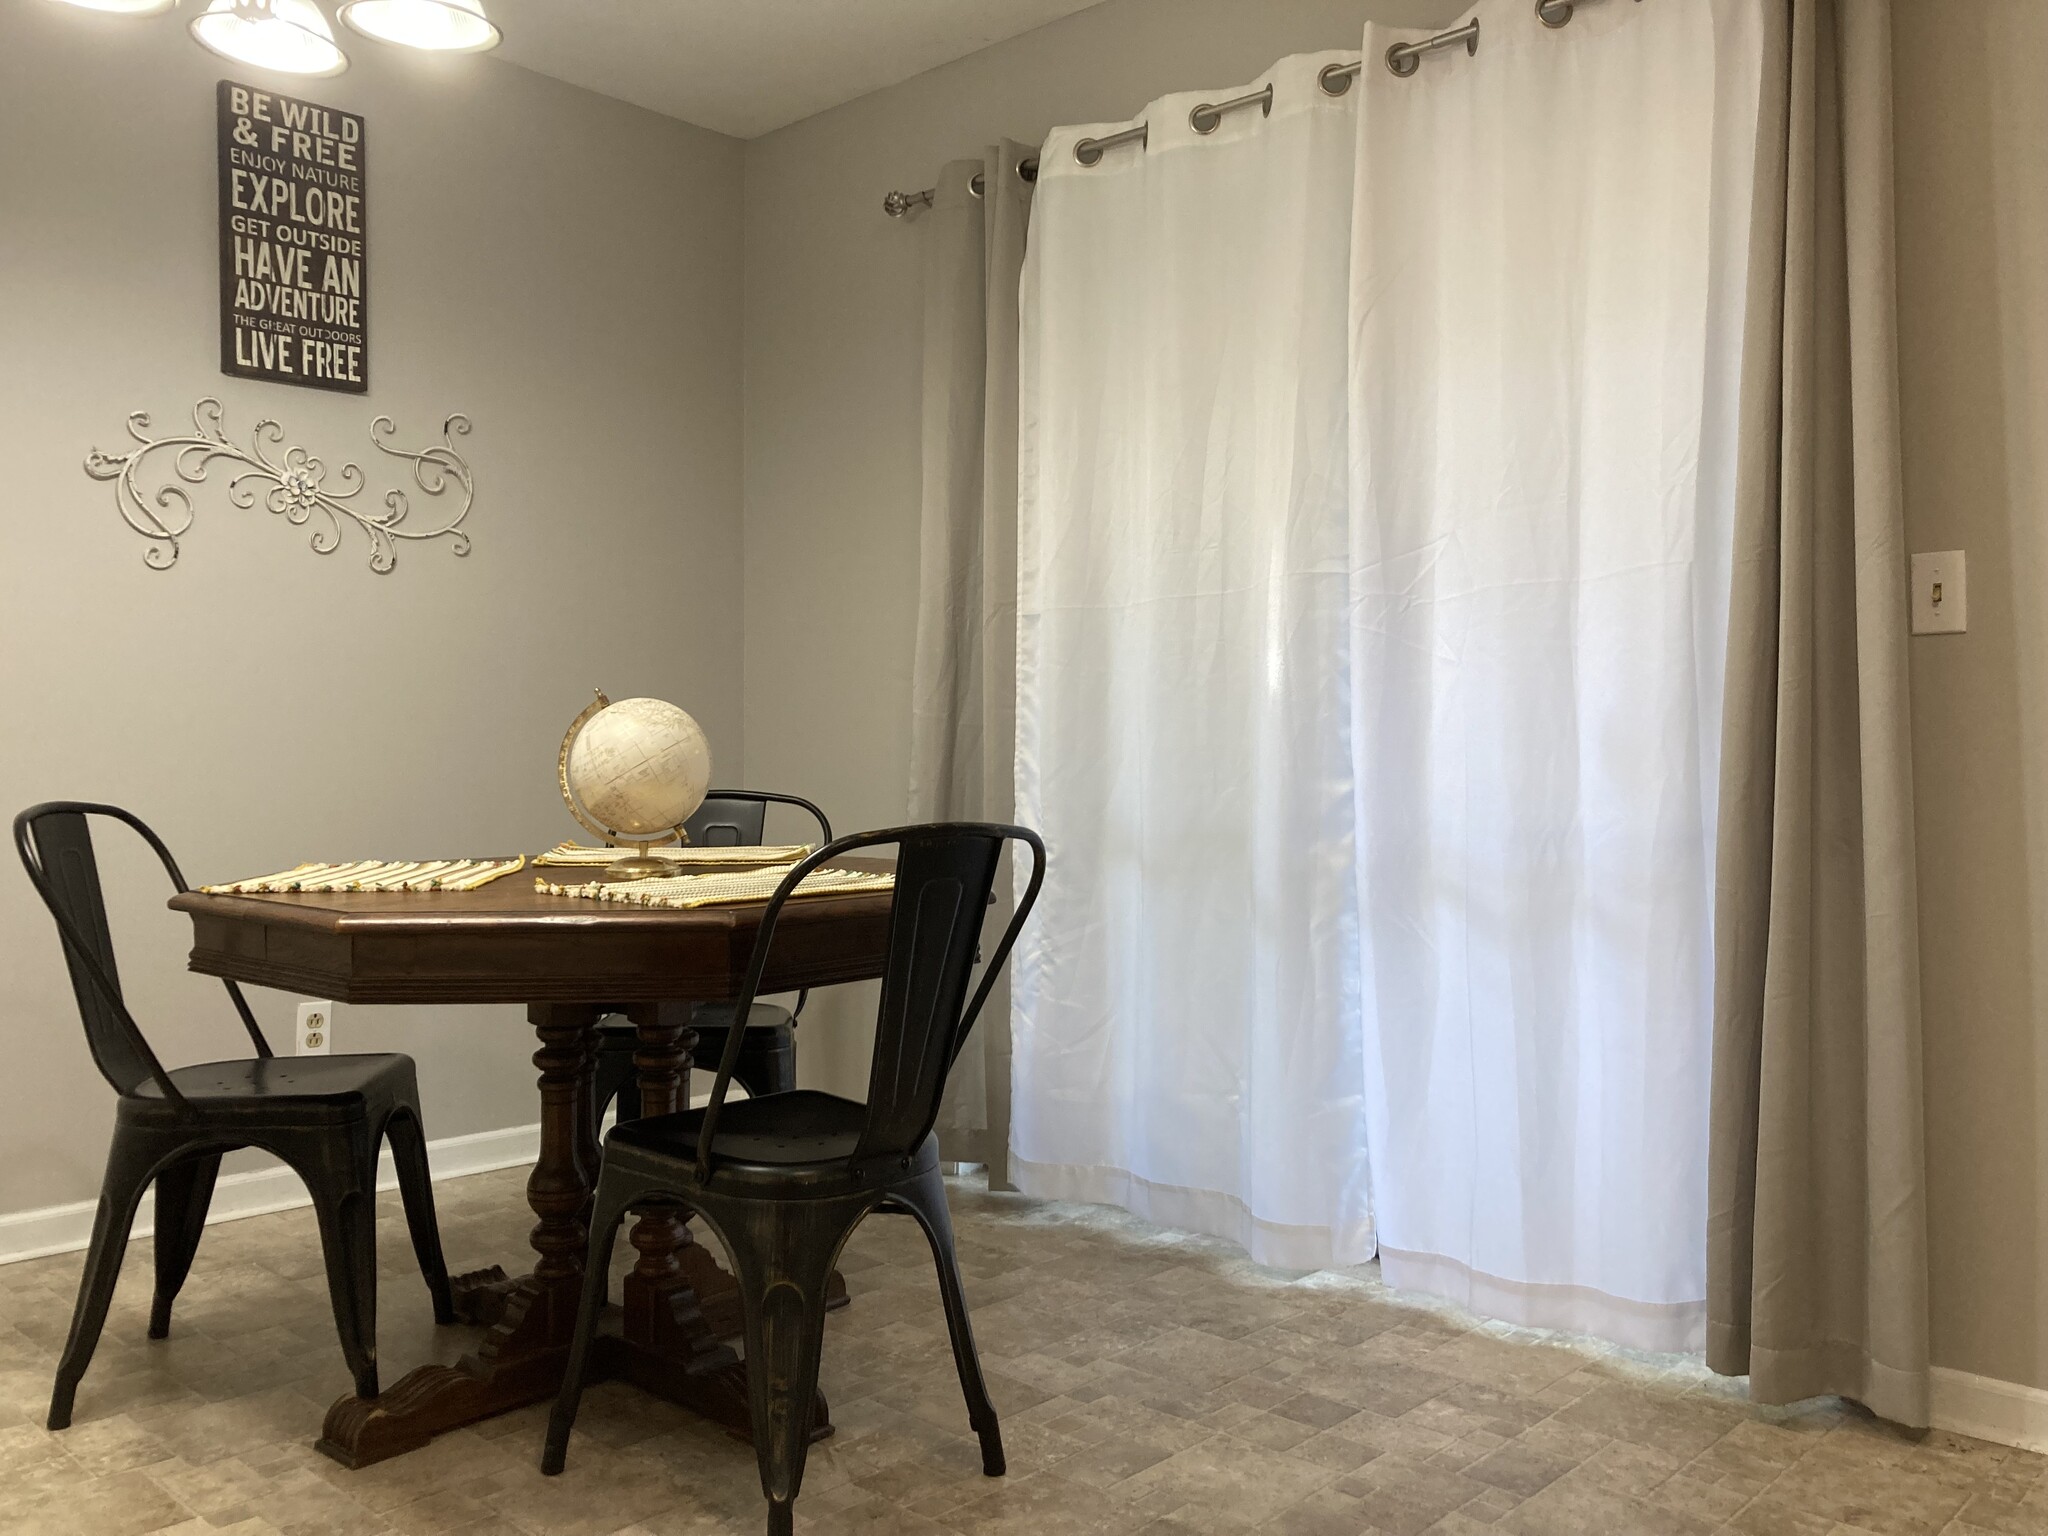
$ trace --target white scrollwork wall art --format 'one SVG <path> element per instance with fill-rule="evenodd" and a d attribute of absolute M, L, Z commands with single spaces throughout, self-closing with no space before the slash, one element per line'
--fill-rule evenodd
<path fill-rule="evenodd" d="M 381 505 L 355 503 L 368 484 L 358 464 L 345 462 L 330 482 L 325 461 L 297 446 L 284 447 L 284 429 L 272 418 L 256 422 L 246 448 L 227 439 L 222 402 L 209 396 L 194 405 L 192 432 L 153 438 L 148 413 L 130 413 L 126 429 L 139 446 L 122 455 L 92 449 L 83 463 L 88 476 L 115 483 L 117 507 L 129 526 L 152 542 L 142 558 L 151 569 L 166 570 L 178 560 L 181 538 L 193 525 L 193 499 L 184 486 L 202 484 L 218 460 L 233 467 L 227 479 L 228 500 L 241 509 L 261 505 L 296 526 L 314 522 L 310 543 L 315 553 L 330 554 L 339 546 L 346 522 L 361 528 L 370 542 L 370 568 L 381 575 L 394 569 L 398 541 L 447 539 L 455 556 L 468 555 L 470 536 L 460 528 L 474 501 L 472 468 L 452 444 L 472 427 L 461 413 L 445 419 L 442 442 L 413 452 L 387 441 L 397 428 L 391 418 L 379 415 L 369 428 L 373 447 L 409 464 L 414 487 L 434 498 L 459 489 L 460 505 L 435 527 L 410 526 L 411 493 L 398 487 L 385 492 Z M 144 465 L 155 456 L 171 476 L 146 493 L 142 486 Z"/>

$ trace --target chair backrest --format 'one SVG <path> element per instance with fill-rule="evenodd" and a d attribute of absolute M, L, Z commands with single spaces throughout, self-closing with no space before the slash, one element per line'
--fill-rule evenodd
<path fill-rule="evenodd" d="M 701 847 L 730 846 L 759 846 L 765 841 L 765 816 L 771 802 L 795 806 L 808 814 L 818 823 L 820 844 L 832 842 L 832 830 L 827 816 L 817 805 L 800 797 L 774 792 L 743 790 L 712 790 L 684 826 L 690 845 Z M 801 1016 L 808 999 L 808 988 L 800 992 L 791 1011 L 792 1020 Z"/>
<path fill-rule="evenodd" d="M 101 1072 L 118 1092 L 129 1093 L 151 1077 L 173 1103 L 184 1103 L 128 1010 L 121 989 L 89 818 L 98 817 L 126 824 L 154 850 L 178 892 L 188 889 L 177 864 L 161 839 L 136 816 L 116 806 L 85 802 L 47 802 L 25 810 L 14 819 L 15 845 L 27 874 L 56 922 L 91 1054 Z M 272 1054 L 238 986 L 227 980 L 227 990 L 259 1055 Z"/>
<path fill-rule="evenodd" d="M 819 824 L 821 843 L 833 839 L 829 821 L 819 807 L 801 797 L 771 792 L 740 790 L 711 790 L 696 812 L 685 822 L 685 830 L 692 846 L 756 846 L 763 843 L 767 806 L 774 802 L 801 808 Z"/>
<path fill-rule="evenodd" d="M 796 865 L 781 883 L 763 914 L 740 1003 L 742 1017 L 758 991 L 781 910 L 802 879 L 819 865 L 859 849 L 895 845 L 897 859 L 864 1130 L 852 1157 L 857 1162 L 910 1156 L 935 1126 L 946 1078 L 1037 899 L 1044 877 L 1045 849 L 1038 835 L 1026 828 L 988 823 L 937 823 L 858 834 L 830 843 Z M 1028 845 L 1034 858 L 1030 879 L 970 1001 L 967 995 L 990 897 L 1006 846 L 1013 841 Z M 738 1053 L 737 1030 L 728 1039 L 699 1139 L 699 1177 L 709 1177 L 717 1119 Z"/>

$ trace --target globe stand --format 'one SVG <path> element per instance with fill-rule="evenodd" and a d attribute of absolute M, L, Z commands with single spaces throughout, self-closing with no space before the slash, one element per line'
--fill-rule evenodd
<path fill-rule="evenodd" d="M 672 875 L 676 867 L 672 861 L 651 854 L 652 843 L 628 843 L 623 846 L 638 848 L 638 852 L 624 856 L 603 867 L 595 878 L 606 883 L 626 882 Z M 687 842 L 686 836 L 679 841 Z"/>
<path fill-rule="evenodd" d="M 621 883 L 666 876 L 675 873 L 675 863 L 652 854 L 653 847 L 671 844 L 688 845 L 689 839 L 684 822 L 637 837 L 622 833 L 599 822 L 580 802 L 571 783 L 569 766 L 572 749 L 580 732 L 591 719 L 612 705 L 602 689 L 594 690 L 594 700 L 574 718 L 563 738 L 557 762 L 558 786 L 565 804 L 577 822 L 609 846 L 635 849 L 593 872 L 595 880 L 606 883 Z M 693 733 L 697 728 L 687 715 L 680 716 Z M 696 800 L 701 803 L 701 789 L 696 792 Z"/>

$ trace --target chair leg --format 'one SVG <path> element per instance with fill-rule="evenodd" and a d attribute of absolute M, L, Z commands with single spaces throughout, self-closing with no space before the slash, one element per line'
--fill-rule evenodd
<path fill-rule="evenodd" d="M 374 1186 L 375 1149 L 373 1143 L 368 1156 L 369 1170 L 356 1169 L 344 1174 L 330 1166 L 301 1172 L 311 1190 L 319 1226 L 331 1302 L 339 1340 L 359 1398 L 374 1399 L 379 1393 L 376 1323 L 376 1244 Z"/>
<path fill-rule="evenodd" d="M 53 1431 L 67 1428 L 71 1423 L 75 1393 L 95 1351 L 119 1275 L 133 1221 L 148 1181 L 148 1165 L 135 1156 L 125 1156 L 118 1133 L 107 1166 L 68 1338 L 57 1371 L 46 1426 Z"/>
<path fill-rule="evenodd" d="M 155 1288 L 147 1336 L 153 1339 L 167 1338 L 173 1304 L 187 1276 L 201 1238 L 221 1158 L 220 1152 L 204 1153 L 161 1170 L 155 1182 Z"/>
<path fill-rule="evenodd" d="M 408 1110 L 395 1114 L 387 1125 L 386 1135 L 392 1150 L 411 1240 L 420 1269 L 432 1297 L 436 1324 L 451 1324 L 456 1320 L 448 1274 L 440 1239 L 423 1128 L 416 1111 Z"/>
<path fill-rule="evenodd" d="M 583 1285 L 569 1359 L 549 1422 L 540 1465 L 543 1475 L 557 1475 L 564 1470 L 567 1445 L 580 1404 L 592 1341 L 606 1303 L 611 1255 L 632 1192 L 615 1176 L 608 1180 L 601 1174 L 593 1205 Z"/>
<path fill-rule="evenodd" d="M 789 1536 L 793 1528 L 793 1509 L 805 1467 L 823 1343 L 827 1305 L 826 1285 L 841 1245 L 871 1203 L 865 1200 L 851 1207 L 841 1202 L 787 1202 L 770 1209 L 741 1207 L 729 1214 L 705 1209 L 729 1249 L 744 1310 L 746 1360 L 754 1441 L 764 1494 L 769 1502 L 767 1529 L 771 1536 Z"/>
<path fill-rule="evenodd" d="M 936 1169 L 891 1191 L 892 1199 L 913 1215 L 924 1230 L 933 1252 L 958 1375 L 969 1413 L 970 1423 L 980 1442 L 985 1476 L 1004 1476 L 1006 1466 L 997 1413 L 989 1397 L 979 1363 L 956 1256 L 954 1236 L 942 1178 Z"/>

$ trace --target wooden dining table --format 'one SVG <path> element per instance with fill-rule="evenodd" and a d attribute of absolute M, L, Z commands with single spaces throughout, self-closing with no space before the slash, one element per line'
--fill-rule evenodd
<path fill-rule="evenodd" d="M 593 1082 L 598 1021 L 621 1013 L 635 1025 L 642 1114 L 667 1114 L 687 1104 L 694 1003 L 736 1001 L 759 927 L 760 906 L 666 909 L 545 894 L 524 871 L 470 892 L 227 895 L 188 891 L 169 902 L 193 921 L 191 971 L 349 1004 L 522 1003 L 539 1043 L 540 1148 L 527 1188 L 536 1263 L 516 1278 L 495 1265 L 454 1278 L 458 1315 L 488 1331 L 457 1363 L 419 1366 L 373 1400 L 345 1394 L 327 1412 L 318 1448 L 349 1467 L 362 1467 L 426 1445 L 435 1434 L 554 1396 L 564 1371 L 585 1266 L 589 1209 L 599 1156 Z M 594 1374 L 624 1379 L 705 1414 L 743 1435 L 751 1431 L 744 1367 L 731 1345 L 742 1326 L 733 1279 L 671 1210 L 639 1213 L 629 1238 L 638 1258 L 599 1337 Z M 881 975 L 891 898 L 886 891 L 807 897 L 789 904 L 780 920 L 761 991 L 773 993 L 870 979 Z M 829 1412 L 820 1397 L 813 1435 L 830 1434 Z M 887 870 L 889 862 L 847 858 L 843 867 Z"/>

